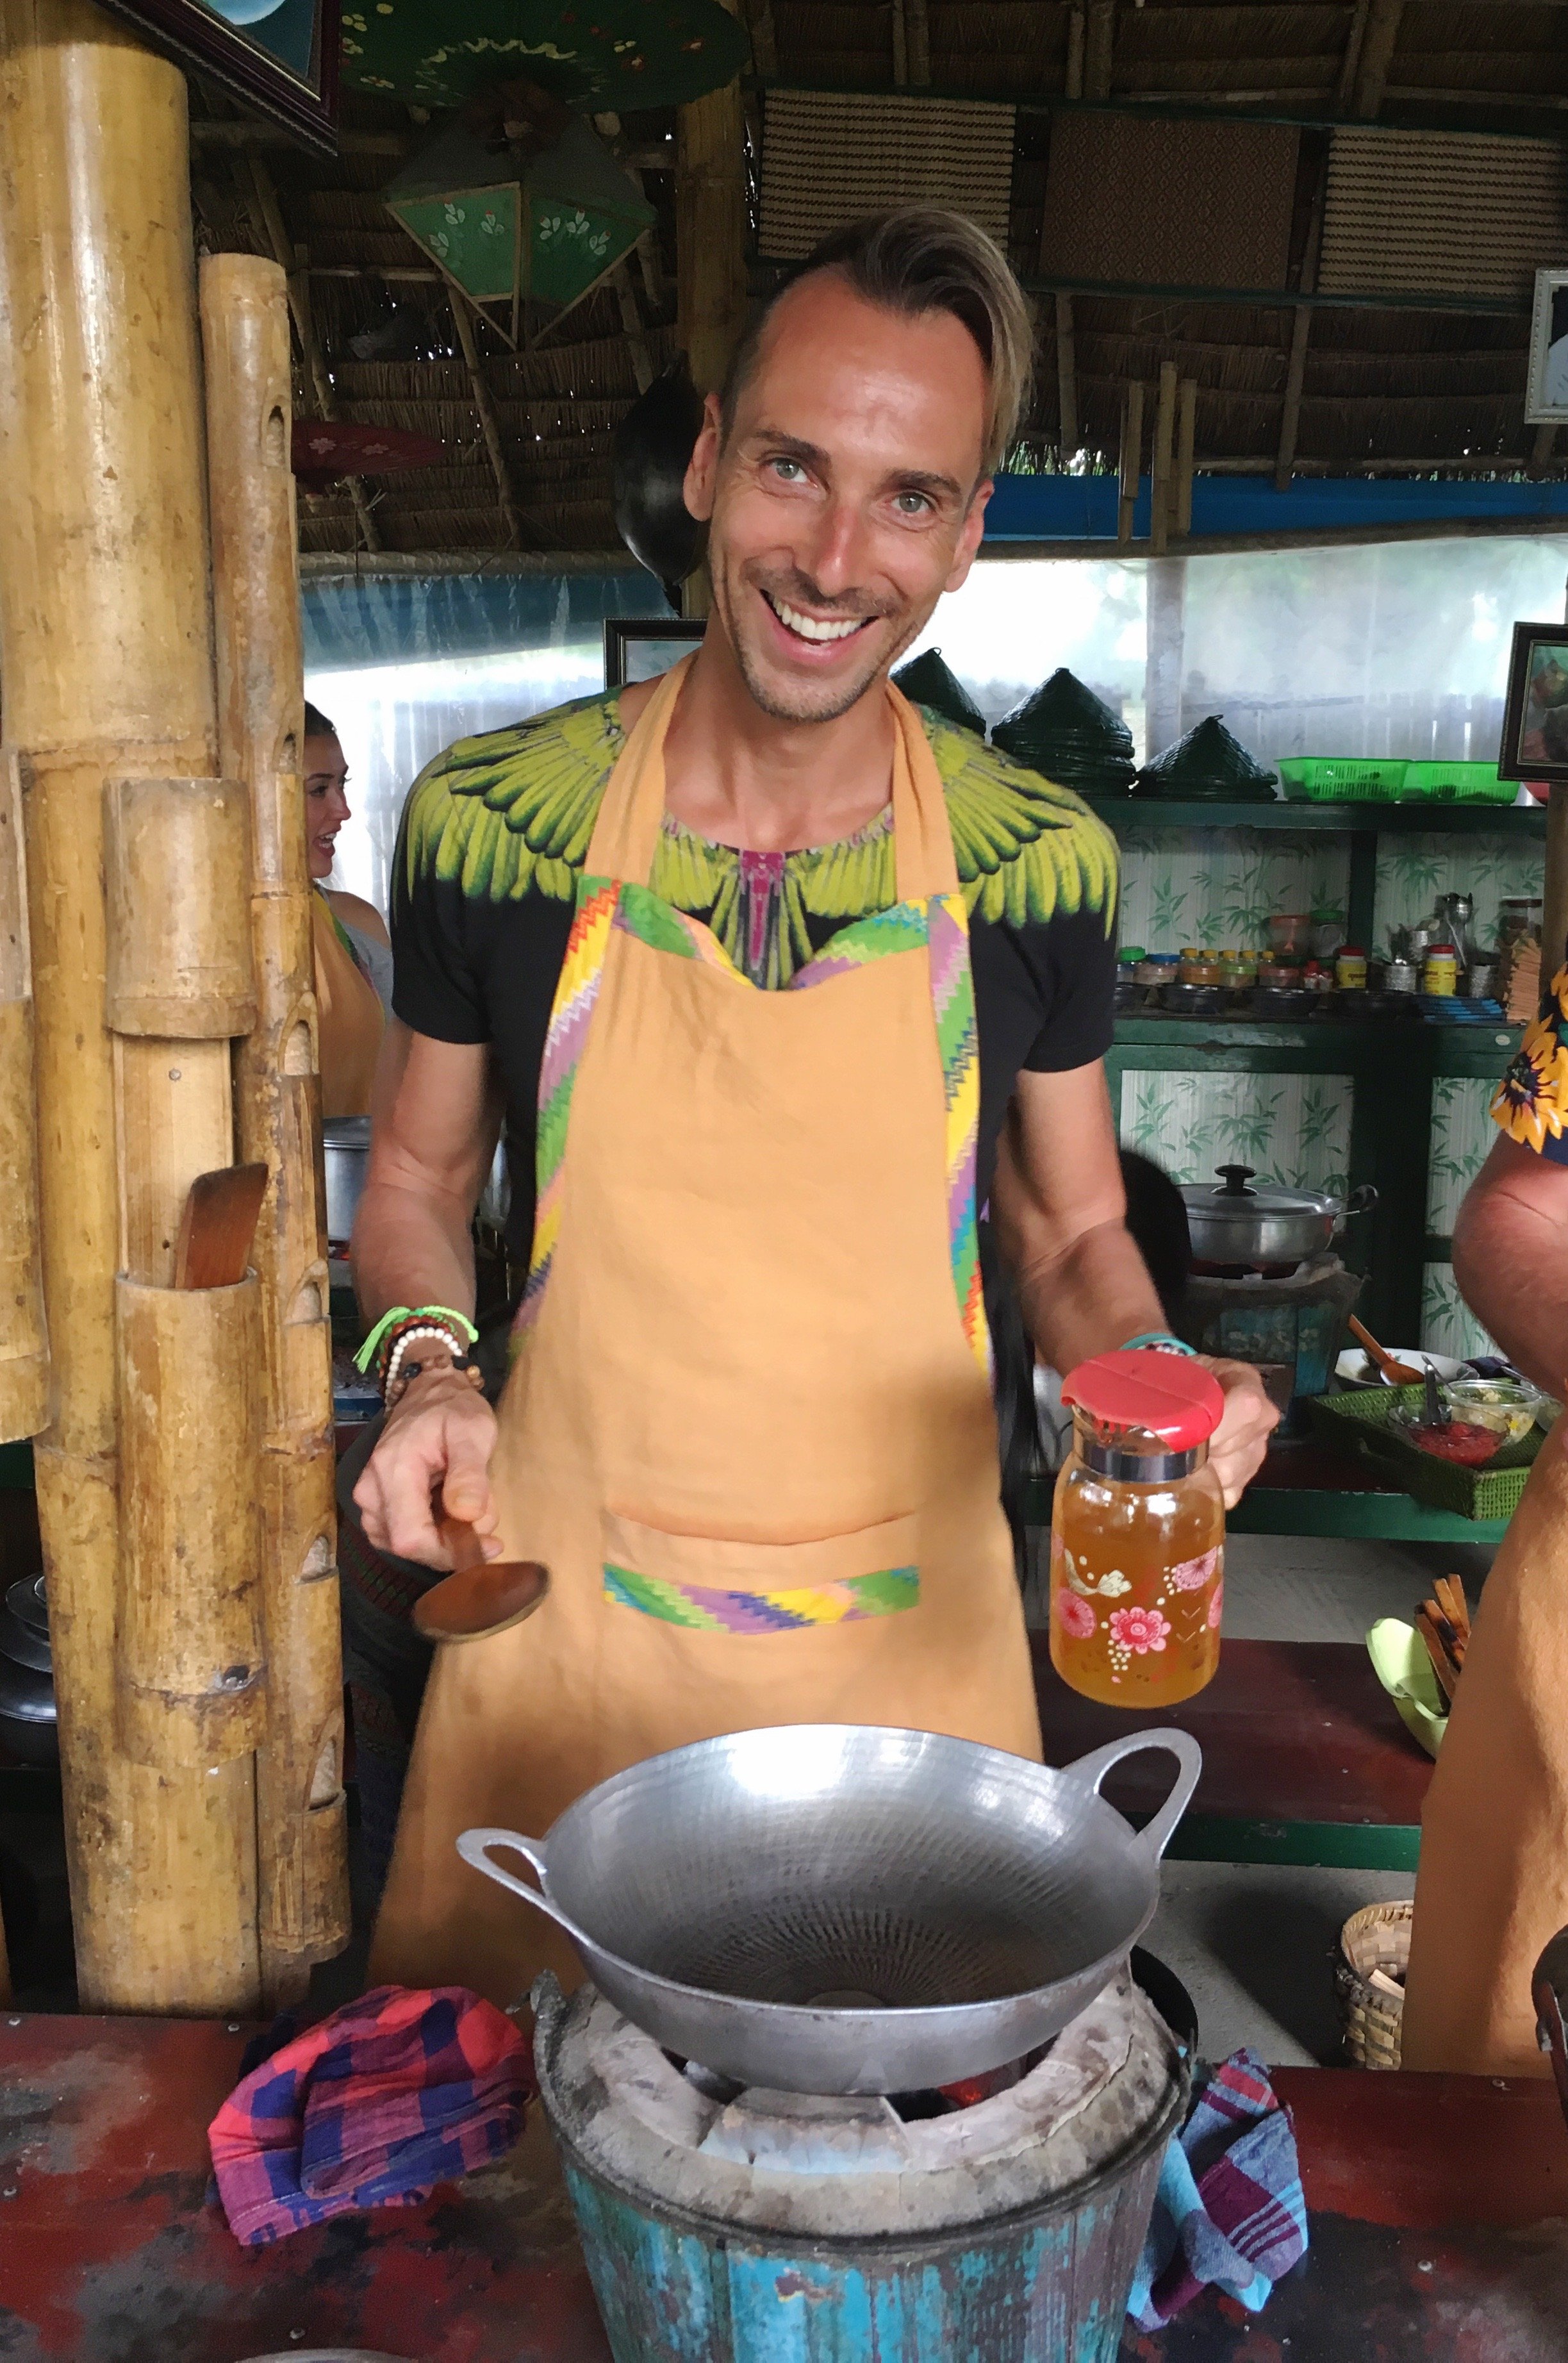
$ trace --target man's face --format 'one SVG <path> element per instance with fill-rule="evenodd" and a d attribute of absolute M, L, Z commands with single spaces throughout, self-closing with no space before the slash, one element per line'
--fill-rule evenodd
<path fill-rule="evenodd" d="M 723 448 L 713 397 L 685 481 L 687 506 L 710 520 L 709 558 L 715 613 L 752 697 L 767 714 L 785 722 L 829 721 L 848 709 L 885 673 L 924 626 L 942 593 L 963 583 L 980 539 L 989 481 L 978 481 L 988 397 L 985 366 L 968 329 L 946 312 L 905 318 L 862 301 L 835 272 L 805 279 L 777 305 Z"/>

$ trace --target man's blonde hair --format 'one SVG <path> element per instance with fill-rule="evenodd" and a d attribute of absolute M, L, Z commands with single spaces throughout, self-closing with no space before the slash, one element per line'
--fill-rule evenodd
<path fill-rule="evenodd" d="M 987 368 L 988 397 L 981 460 L 982 477 L 995 472 L 1012 443 L 1032 387 L 1033 327 L 1022 293 L 1002 251 L 984 231 L 955 211 L 910 205 L 865 217 L 831 233 L 774 291 L 735 352 L 723 394 L 723 427 L 727 438 L 741 392 L 752 374 L 767 321 L 782 294 L 803 279 L 824 271 L 837 272 L 864 300 L 905 317 L 946 311 L 968 328 Z"/>

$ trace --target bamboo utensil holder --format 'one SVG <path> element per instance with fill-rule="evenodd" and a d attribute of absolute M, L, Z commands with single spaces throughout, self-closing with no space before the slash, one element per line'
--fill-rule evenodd
<path fill-rule="evenodd" d="M 0 1224 L 0 1441 L 8 1442 L 36 1435 L 49 1421 L 50 1364 L 43 1295 L 39 1228 L 34 1063 L 34 1034 L 18 765 L 11 753 L 0 758 L 0 1206 L 5 1210 Z"/>
<path fill-rule="evenodd" d="M 339 1951 L 349 1935 L 328 1281 L 319 1178 L 320 1096 L 303 779 L 303 668 L 290 440 L 292 350 L 284 272 L 256 255 L 223 254 L 202 261 L 200 298 L 205 371 L 221 768 L 246 784 L 251 814 L 248 928 L 253 944 L 258 1009 L 254 1030 L 236 1047 L 235 1081 L 238 1154 L 270 1168 L 255 1243 L 263 1344 L 260 1375 L 262 1547 L 261 1586 L 270 1673 L 266 1737 L 258 1758 L 261 1964 L 268 2003 L 282 2007 L 304 1994 L 312 1963 Z"/>
<path fill-rule="evenodd" d="M 107 1021 L 113 1032 L 125 1036 L 200 1040 L 226 1039 L 248 1033 L 257 1016 L 249 924 L 248 804 L 243 787 L 229 780 L 127 779 L 108 782 L 105 791 L 105 869 L 108 919 Z"/>
<path fill-rule="evenodd" d="M 261 1620 L 259 1504 L 256 1481 L 259 1337 L 257 1281 L 249 1275 L 236 1286 L 190 1290 L 150 1288 L 122 1278 L 116 1286 L 119 1342 L 123 1553 L 116 1670 L 120 1741 L 133 1759 L 160 1769 L 205 1769 L 254 1751 L 263 1737 L 266 1720 L 266 1670 Z"/>
<path fill-rule="evenodd" d="M 1341 1933 L 1341 1959 L 1335 1970 L 1347 2052 L 1356 2067 L 1397 2069 L 1401 2063 L 1403 1983 L 1409 1961 L 1413 1903 L 1402 1902 L 1366 1906 L 1350 1916 Z M 1373 1983 L 1374 1973 L 1381 1970 L 1397 1991 Z"/>
<path fill-rule="evenodd" d="M 42 1264 L 53 1374 L 52 1423 L 34 1446 L 59 1707 L 66 1836 L 82 2008 L 230 2015 L 258 2005 L 253 1759 L 241 1755 L 213 1771 L 157 1771 L 130 1760 L 118 1744 L 115 1652 L 120 1533 L 115 1275 L 154 1285 L 170 1278 L 178 1218 L 193 1176 L 233 1159 L 229 1042 L 112 1034 L 105 1026 L 108 952 L 104 869 L 105 779 L 210 779 L 218 769 L 184 75 L 88 0 L 0 0 L 0 108 L 6 162 L 0 187 L 0 635 L 5 653 L 6 733 L 22 765 L 34 1006 Z M 147 877 L 149 896 L 175 895 L 167 864 Z"/>

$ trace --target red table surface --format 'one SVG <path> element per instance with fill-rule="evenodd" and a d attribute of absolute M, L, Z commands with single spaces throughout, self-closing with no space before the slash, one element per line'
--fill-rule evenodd
<path fill-rule="evenodd" d="M 1131 1730 L 1173 1724 L 1193 1734 L 1204 1750 L 1204 1769 L 1190 1811 L 1252 1820 L 1418 1825 L 1432 1763 L 1405 1729 L 1360 1644 L 1232 1640 L 1224 1643 L 1216 1677 L 1203 1692 L 1181 1705 L 1145 1713 L 1099 1705 L 1068 1688 L 1051 1665 L 1045 1634 L 1031 1636 L 1046 1760 L 1059 1766 Z M 1108 1779 L 1104 1793 L 1123 1811 L 1152 1813 L 1171 1786 L 1171 1759 L 1151 1752 Z"/>
<path fill-rule="evenodd" d="M 353 2345 L 428 2363 L 608 2363 L 608 2354 L 539 2113 L 513 2158 L 412 2209 L 348 2218 L 264 2250 L 241 2251 L 206 2194 L 205 2125 L 233 2080 L 246 2033 L 207 2022 L 0 2017 L 0 2355 L 17 2363 L 215 2363 L 320 2346 Z M 1255 2322 L 1209 2294 L 1156 2341 L 1128 2333 L 1123 2363 L 1559 2363 L 1568 2352 L 1568 2141 L 1551 2084 L 1297 2069 L 1278 2071 L 1277 2089 L 1295 2114 L 1315 2247 Z"/>

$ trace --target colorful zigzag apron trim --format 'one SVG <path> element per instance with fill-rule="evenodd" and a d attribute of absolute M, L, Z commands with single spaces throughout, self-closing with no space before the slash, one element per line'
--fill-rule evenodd
<path fill-rule="evenodd" d="M 899 1613 L 919 1604 L 920 1573 L 914 1567 L 886 1570 L 819 1586 L 767 1592 L 752 1592 L 710 1587 L 650 1577 L 605 1562 L 603 1569 L 603 1597 L 613 1603 L 689 1629 L 749 1635 L 839 1625 Z"/>
<path fill-rule="evenodd" d="M 931 993 L 944 1086 L 948 1232 L 954 1286 L 964 1331 L 977 1362 L 989 1380 L 992 1358 L 979 1268 L 976 1196 L 979 1096 L 979 1060 L 966 907 L 961 894 L 933 896 L 924 904 L 903 903 L 845 926 L 784 990 L 808 989 L 883 957 L 929 946 Z M 716 968 L 747 989 L 756 991 L 706 926 L 639 885 L 584 876 L 579 882 L 577 905 L 551 1012 L 541 1065 L 536 1158 L 536 1209 L 528 1279 L 513 1326 L 514 1348 L 537 1319 L 559 1231 L 561 1184 L 572 1092 L 598 994 L 613 928 L 629 933 L 650 948 Z"/>
<path fill-rule="evenodd" d="M 541 1062 L 537 1111 L 536 1165 L 536 1202 L 529 1273 L 513 1328 L 515 1343 L 537 1319 L 559 1230 L 561 1184 L 572 1092 L 600 987 L 618 895 L 615 882 L 586 877 L 580 879 L 576 908 L 556 991 Z"/>
<path fill-rule="evenodd" d="M 979 1054 L 966 904 L 960 893 L 933 897 L 928 905 L 931 986 L 945 1091 L 948 1230 L 954 1284 L 966 1337 L 988 1381 L 991 1373 L 990 1340 L 984 1305 L 977 1242 L 977 1170 L 979 1108 Z"/>

